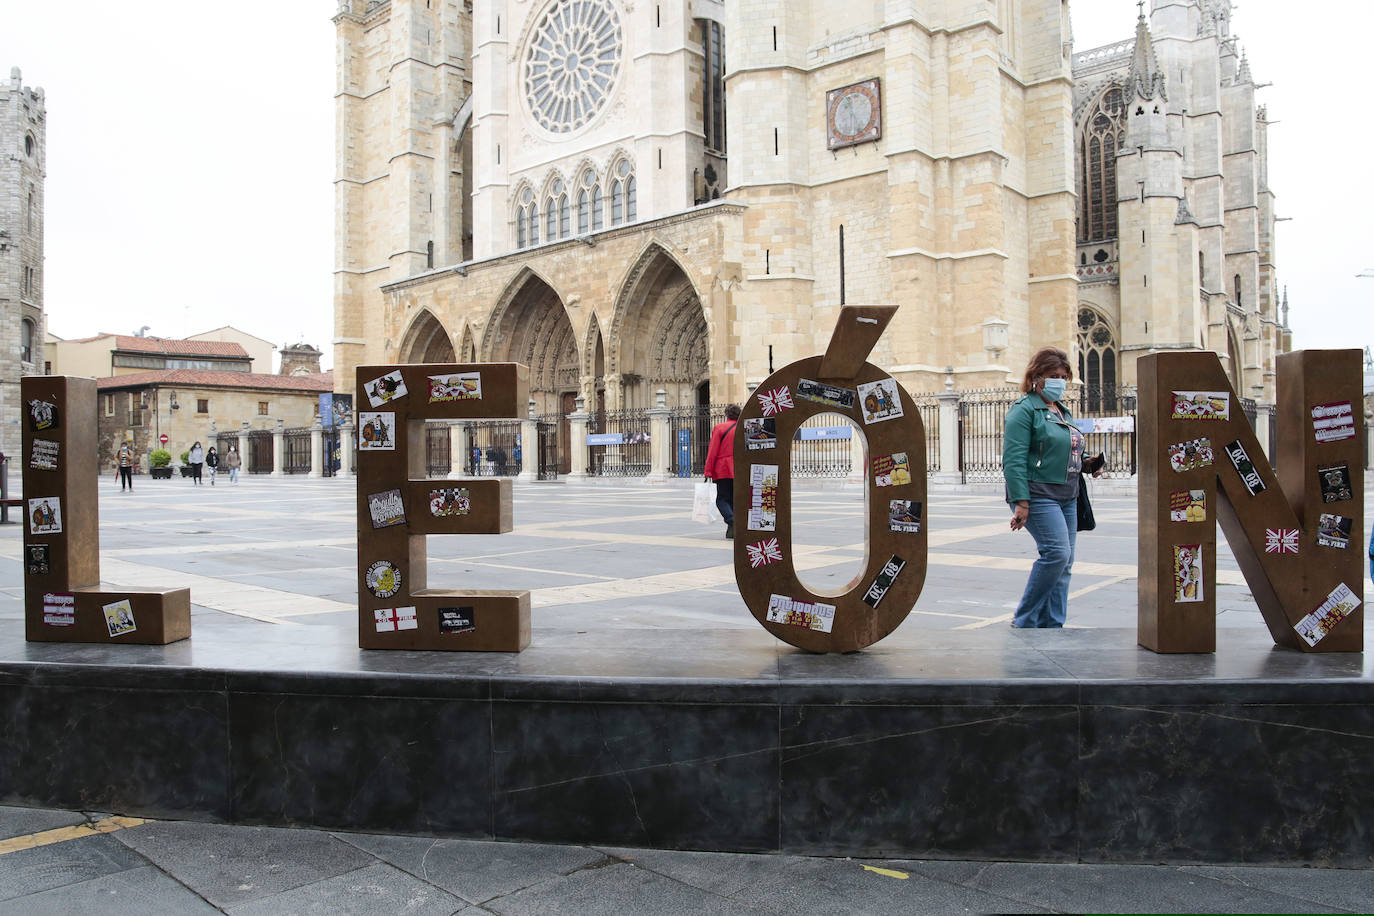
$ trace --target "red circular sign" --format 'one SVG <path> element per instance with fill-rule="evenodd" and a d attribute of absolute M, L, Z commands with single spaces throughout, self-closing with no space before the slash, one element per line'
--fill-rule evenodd
<path fill-rule="evenodd" d="M 165 444 L 169 441 L 169 437 L 167 434 L 163 434 L 159 437 L 159 441 L 163 444 Z"/>

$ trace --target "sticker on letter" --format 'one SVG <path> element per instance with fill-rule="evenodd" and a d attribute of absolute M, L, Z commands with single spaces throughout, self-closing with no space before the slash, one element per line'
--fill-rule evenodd
<path fill-rule="evenodd" d="M 28 500 L 28 510 L 31 534 L 56 534 L 62 532 L 61 502 L 59 497 L 40 497 Z"/>
<path fill-rule="evenodd" d="M 1209 438 L 1200 438 L 1186 442 L 1174 444 L 1168 447 L 1168 455 L 1171 467 L 1176 471 L 1180 472 L 1211 465 L 1215 456 Z"/>
<path fill-rule="evenodd" d="M 29 468 L 39 470 L 58 470 L 58 461 L 61 442 L 34 438 L 32 442 L 32 447 Z"/>
<path fill-rule="evenodd" d="M 478 400 L 482 398 L 481 377 L 479 372 L 469 372 L 428 377 L 429 389 L 429 403 L 441 403 L 471 400 Z"/>
<path fill-rule="evenodd" d="M 1172 419 L 1221 420 L 1229 420 L 1229 392 L 1187 391 L 1174 390 L 1172 394 Z"/>
<path fill-rule="evenodd" d="M 74 626 L 75 621 L 74 612 L 75 595 L 68 593 L 44 593 L 43 598 L 43 622 L 45 626 L 67 627 Z"/>
<path fill-rule="evenodd" d="M 1317 537 L 1318 546 L 1340 549 L 1348 548 L 1352 535 L 1354 519 L 1333 514 L 1321 513 L 1319 517 L 1319 527 Z"/>
<path fill-rule="evenodd" d="M 802 627 L 811 630 L 828 633 L 832 630 L 835 606 L 818 602 L 814 603 L 775 594 L 771 594 L 766 619 L 770 622 Z"/>
<path fill-rule="evenodd" d="M 783 557 L 777 537 L 754 544 L 745 545 L 751 568 L 755 568 L 781 561 Z"/>
<path fill-rule="evenodd" d="M 1352 407 L 1349 401 L 1313 406 L 1311 412 L 1315 438 L 1318 443 L 1338 441 L 1355 437 L 1356 433 Z"/>
<path fill-rule="evenodd" d="M 909 485 L 912 481 L 907 453 L 899 452 L 885 456 L 875 456 L 872 460 L 872 472 L 875 485 L 880 487 Z"/>
<path fill-rule="evenodd" d="M 797 398 L 815 403 L 819 403 L 847 410 L 853 408 L 856 398 L 856 394 L 854 390 L 802 378 L 797 381 Z"/>
<path fill-rule="evenodd" d="M 114 637 L 137 631 L 132 608 L 129 599 L 124 599 L 102 607 L 107 624 L 107 629 L 110 637 Z"/>
<path fill-rule="evenodd" d="M 370 518 L 374 529 L 384 528 L 406 523 L 406 517 L 402 492 L 397 488 L 378 493 L 368 494 L 367 498 Z"/>
<path fill-rule="evenodd" d="M 1343 582 L 1331 592 L 1323 603 L 1295 626 L 1295 630 L 1310 646 L 1314 646 L 1333 630 L 1337 624 L 1355 611 L 1362 602 Z"/>
<path fill-rule="evenodd" d="M 25 546 L 25 570 L 28 575 L 46 575 L 51 571 L 50 552 L 50 544 L 30 544 Z"/>
<path fill-rule="evenodd" d="M 28 401 L 28 417 L 31 430 L 37 431 L 59 428 L 59 412 L 57 404 L 37 399 Z"/>
<path fill-rule="evenodd" d="M 906 561 L 894 554 L 878 574 L 862 599 L 864 603 L 876 609 L 883 598 L 890 589 L 893 583 L 906 564 Z"/>
<path fill-rule="evenodd" d="M 364 387 L 372 407 L 379 407 L 392 400 L 405 396 L 408 392 L 402 375 L 399 370 L 394 370 L 368 383 Z"/>
<path fill-rule="evenodd" d="M 1253 496 L 1267 489 L 1240 440 L 1235 440 L 1225 446 L 1226 453 L 1239 475 L 1249 494 Z"/>
<path fill-rule="evenodd" d="M 868 424 L 901 417 L 904 415 L 896 381 L 891 378 L 884 378 L 874 382 L 858 385 L 857 389 L 860 400 L 863 423 Z"/>
<path fill-rule="evenodd" d="M 1205 489 L 1172 491 L 1170 495 L 1170 521 L 1205 522 L 1207 518 Z"/>
<path fill-rule="evenodd" d="M 395 412 L 359 412 L 359 441 L 358 446 L 360 450 L 395 450 Z"/>
<path fill-rule="evenodd" d="M 758 398 L 762 414 L 766 417 L 775 415 L 785 409 L 790 409 L 794 406 L 788 386 L 782 386 L 771 391 L 758 393 Z"/>
<path fill-rule="evenodd" d="M 447 635 L 453 635 L 475 631 L 475 608 L 467 606 L 461 607 L 438 607 L 438 621 L 439 633 Z"/>
<path fill-rule="evenodd" d="M 890 500 L 889 530 L 902 533 L 919 533 L 921 526 L 922 503 L 918 501 L 902 500 Z"/>
<path fill-rule="evenodd" d="M 471 507 L 469 491 L 467 488 L 439 488 L 430 490 L 429 497 L 430 512 L 435 517 L 449 517 L 468 515 Z"/>
<path fill-rule="evenodd" d="M 417 629 L 418 625 L 416 613 L 416 607 L 387 608 L 374 610 L 374 619 L 377 632 L 391 632 L 399 630 Z"/>
<path fill-rule="evenodd" d="M 763 418 L 754 418 L 743 420 L 746 443 L 748 450 L 756 450 L 771 449 L 776 447 L 776 419 L 769 417 Z"/>
<path fill-rule="evenodd" d="M 381 560 L 371 564 L 365 574 L 365 583 L 374 596 L 378 598 L 388 598 L 396 594 L 401 588 L 402 577 L 398 568 L 391 561 Z"/>
<path fill-rule="evenodd" d="M 1174 570 L 1175 602 L 1182 603 L 1203 601 L 1203 575 L 1202 548 L 1200 544 L 1174 546 Z"/>
<path fill-rule="evenodd" d="M 753 465 L 750 469 L 750 493 L 751 501 L 748 510 L 748 529 L 755 531 L 775 531 L 778 493 L 778 465 Z"/>
<path fill-rule="evenodd" d="M 1300 531 L 1296 529 L 1289 529 L 1283 528 L 1277 529 L 1265 528 L 1265 553 L 1286 553 L 1297 554 L 1299 550 Z"/>
<path fill-rule="evenodd" d="M 1328 503 L 1353 499 L 1353 493 L 1348 463 L 1317 468 L 1323 502 Z"/>

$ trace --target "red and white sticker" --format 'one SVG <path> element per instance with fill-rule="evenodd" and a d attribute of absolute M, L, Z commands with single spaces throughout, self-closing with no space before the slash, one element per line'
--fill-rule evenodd
<path fill-rule="evenodd" d="M 756 568 L 782 560 L 782 554 L 777 537 L 754 544 L 746 545 L 751 568 Z"/>
<path fill-rule="evenodd" d="M 1352 406 L 1350 402 L 1346 401 L 1313 406 L 1311 410 L 1315 438 L 1318 443 L 1337 441 L 1352 438 L 1356 435 Z"/>
<path fill-rule="evenodd" d="M 416 607 L 378 609 L 374 611 L 377 632 L 390 632 L 400 630 L 417 629 Z"/>
<path fill-rule="evenodd" d="M 67 627 L 74 626 L 74 595 L 62 593 L 45 593 L 43 597 L 43 622 L 45 626 Z"/>
<path fill-rule="evenodd" d="M 762 414 L 766 416 L 772 416 L 785 409 L 789 409 L 794 406 L 790 391 L 786 385 L 770 391 L 758 393 L 758 397 Z"/>

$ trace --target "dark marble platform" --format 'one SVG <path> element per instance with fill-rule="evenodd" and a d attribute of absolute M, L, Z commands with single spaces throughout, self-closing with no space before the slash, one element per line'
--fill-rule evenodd
<path fill-rule="evenodd" d="M 16 621 L 0 623 L 0 803 L 103 810 L 147 816 L 567 843 L 843 855 L 1048 861 L 1296 863 L 1369 868 L 1374 855 L 1374 669 L 1364 655 L 1304 655 L 1273 647 L 1262 627 L 1223 629 L 1213 656 L 1159 656 L 1134 646 L 1134 629 L 1015 631 L 1001 625 L 967 631 L 902 629 L 877 647 L 848 656 L 810 656 L 778 643 L 760 629 L 540 628 L 533 647 L 518 656 L 359 651 L 345 627 L 218 626 L 207 615 L 192 640 L 166 647 L 25 644 Z"/>

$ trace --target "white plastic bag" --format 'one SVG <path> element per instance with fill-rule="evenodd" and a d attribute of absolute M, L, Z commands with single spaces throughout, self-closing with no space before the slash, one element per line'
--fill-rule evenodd
<path fill-rule="evenodd" d="M 692 520 L 702 524 L 710 524 L 721 519 L 715 504 L 716 488 L 714 482 L 700 481 L 695 484 Z"/>

